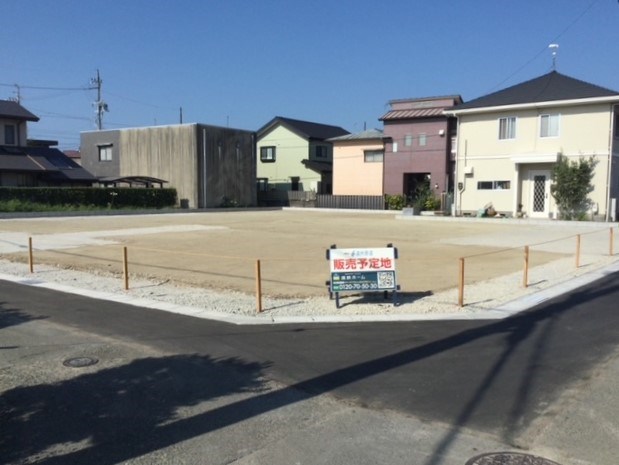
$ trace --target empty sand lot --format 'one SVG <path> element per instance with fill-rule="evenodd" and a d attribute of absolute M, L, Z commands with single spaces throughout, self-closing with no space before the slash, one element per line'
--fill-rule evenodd
<path fill-rule="evenodd" d="M 28 262 L 28 237 L 32 238 L 34 265 L 45 264 L 123 277 L 123 247 L 127 248 L 129 274 L 175 284 L 255 293 L 256 260 L 260 260 L 263 294 L 275 297 L 306 297 L 327 294 L 325 281 L 329 279 L 329 266 L 324 253 L 333 243 L 342 248 L 383 247 L 390 243 L 398 248 L 397 275 L 402 292 L 432 293 L 457 286 L 459 273 L 459 257 L 466 257 L 466 282 L 471 283 L 523 270 L 524 245 L 530 245 L 530 267 L 576 254 L 576 236 L 580 234 L 581 266 L 585 266 L 601 257 L 609 255 L 609 229 L 617 226 L 604 223 L 577 223 L 537 222 L 500 219 L 493 220 L 444 218 L 405 218 L 394 212 L 365 213 L 346 211 L 321 211 L 298 209 L 278 210 L 228 210 L 188 213 L 12 219 L 0 219 L 0 257 L 13 261 Z"/>

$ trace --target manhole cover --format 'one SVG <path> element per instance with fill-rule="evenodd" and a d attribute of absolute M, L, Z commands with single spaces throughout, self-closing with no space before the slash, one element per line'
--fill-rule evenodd
<path fill-rule="evenodd" d="M 477 456 L 467 461 L 465 465 L 561 465 L 556 462 L 540 457 L 527 454 L 508 452 L 498 452 L 494 453 L 488 453 Z"/>
<path fill-rule="evenodd" d="M 90 357 L 77 357 L 66 359 L 63 363 L 64 366 L 75 368 L 87 367 L 98 363 L 98 359 Z"/>

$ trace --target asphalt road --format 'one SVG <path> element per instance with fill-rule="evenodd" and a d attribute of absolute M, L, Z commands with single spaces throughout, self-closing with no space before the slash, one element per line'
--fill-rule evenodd
<path fill-rule="evenodd" d="M 237 326 L 0 282 L 0 402 L 3 433 L 0 437 L 0 463 L 20 463 L 26 459 L 42 464 L 97 463 L 282 463 L 388 463 L 461 464 L 482 447 L 532 447 L 538 435 L 587 384 L 587 380 L 615 354 L 619 341 L 619 276 L 615 274 L 517 316 L 501 321 L 408 322 L 353 324 Z M 98 358 L 98 365 L 77 369 L 65 368 L 61 362 L 71 356 Z"/>

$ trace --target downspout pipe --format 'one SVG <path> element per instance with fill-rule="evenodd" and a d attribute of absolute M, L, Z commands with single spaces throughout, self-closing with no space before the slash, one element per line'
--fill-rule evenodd
<path fill-rule="evenodd" d="M 615 113 L 616 107 L 613 103 L 610 106 L 610 121 L 608 147 L 607 170 L 606 192 L 605 199 L 606 204 L 605 213 L 605 222 L 610 222 L 611 190 L 611 185 L 612 177 L 611 179 L 612 161 L 613 153 L 614 127 Z"/>
<path fill-rule="evenodd" d="M 454 167 L 453 180 L 454 216 L 458 216 L 459 209 L 461 202 L 461 191 L 458 187 L 459 171 L 459 157 L 460 149 L 459 151 L 460 139 L 460 120 L 456 113 L 448 111 L 444 111 L 443 114 L 456 118 L 456 133 L 455 162 Z"/>

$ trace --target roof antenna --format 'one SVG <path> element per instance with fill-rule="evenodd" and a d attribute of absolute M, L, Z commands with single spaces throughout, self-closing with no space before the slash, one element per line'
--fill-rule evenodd
<path fill-rule="evenodd" d="M 559 45 L 554 43 L 548 46 L 549 50 L 550 48 L 552 52 L 552 71 L 556 71 L 556 61 L 557 51 L 559 47 Z"/>

